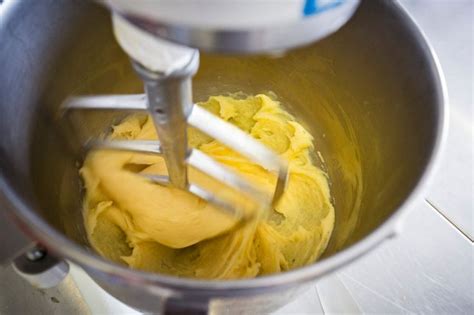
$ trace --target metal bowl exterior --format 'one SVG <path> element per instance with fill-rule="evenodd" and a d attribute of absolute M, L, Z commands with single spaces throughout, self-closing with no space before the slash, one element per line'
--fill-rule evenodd
<path fill-rule="evenodd" d="M 395 234 L 401 217 L 424 188 L 435 166 L 445 132 L 446 114 L 446 89 L 436 57 L 416 26 L 399 5 L 389 2 L 364 2 L 358 13 L 367 17 L 376 12 L 382 16 L 389 13 L 390 27 L 403 29 L 411 34 L 417 41 L 416 51 L 418 55 L 412 57 L 428 64 L 429 70 L 420 81 L 430 82 L 429 91 L 433 93 L 433 101 L 427 110 L 433 112 L 429 122 L 435 131 L 426 149 L 428 156 L 413 187 L 400 204 L 373 231 L 339 251 L 313 265 L 280 274 L 253 279 L 233 281 L 209 281 L 185 279 L 148 273 L 129 269 L 105 260 L 69 239 L 43 218 L 48 216 L 36 204 L 30 179 L 29 159 L 32 128 L 33 124 L 15 124 L 19 117 L 23 122 L 31 122 L 38 112 L 38 100 L 46 81 L 48 69 L 60 57 L 60 50 L 73 44 L 70 40 L 79 32 L 77 28 L 87 13 L 91 20 L 103 18 L 103 12 L 97 12 L 88 4 L 70 2 L 40 1 L 9 2 L 3 12 L 0 27 L 0 38 L 5 38 L 7 44 L 0 47 L 0 59 L 12 61 L 1 66 L 0 74 L 4 83 L 0 88 L 1 101 L 0 150 L 0 185 L 4 208 L 27 235 L 41 242 L 53 252 L 82 266 L 99 284 L 116 297 L 139 309 L 153 311 L 159 310 L 166 304 L 173 306 L 183 301 L 190 307 L 228 312 L 241 310 L 251 312 L 268 311 L 284 304 L 308 284 L 359 257 L 379 244 L 385 239 Z M 346 27 L 352 28 L 357 21 Z M 89 59 L 80 62 L 94 62 Z M 50 25 L 40 29 L 38 26 Z"/>

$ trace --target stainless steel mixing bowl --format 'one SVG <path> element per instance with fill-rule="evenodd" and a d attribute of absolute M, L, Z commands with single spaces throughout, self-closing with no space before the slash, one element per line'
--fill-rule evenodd
<path fill-rule="evenodd" d="M 328 173 L 336 212 L 336 228 L 324 257 L 312 265 L 285 273 L 240 281 L 198 281 L 131 270 L 101 258 L 91 250 L 85 236 L 81 212 L 81 191 L 77 168 L 77 143 L 63 133 L 58 134 L 53 113 L 67 96 L 74 94 L 133 93 L 142 91 L 141 82 L 134 73 L 127 58 L 116 43 L 112 34 L 109 14 L 99 7 L 83 1 L 26 0 L 7 3 L 0 23 L 0 81 L 0 184 L 3 207 L 13 221 L 30 237 L 40 242 L 56 255 L 78 263 L 103 287 L 116 297 L 142 310 L 157 311 L 166 306 L 175 310 L 248 311 L 253 313 L 272 310 L 285 303 L 311 282 L 352 261 L 395 233 L 400 217 L 424 187 L 438 153 L 444 128 L 446 92 L 436 59 L 417 27 L 397 3 L 390 1 L 364 1 L 353 19 L 336 34 L 318 43 L 289 52 L 282 56 L 218 56 L 203 53 L 200 69 L 194 81 L 194 99 L 198 101 L 220 93 L 243 91 L 249 94 L 270 91 L 276 93 L 285 106 L 315 135 L 315 145 L 324 159 L 321 163 Z M 79 137 L 87 137 L 98 133 L 124 113 L 95 113 L 79 116 Z"/>

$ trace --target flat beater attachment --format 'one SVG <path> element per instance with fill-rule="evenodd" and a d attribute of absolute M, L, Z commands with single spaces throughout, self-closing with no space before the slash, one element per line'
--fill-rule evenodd
<path fill-rule="evenodd" d="M 226 185 L 254 201 L 260 209 L 269 209 L 278 201 L 284 190 L 287 179 L 287 163 L 271 150 L 243 131 L 202 108 L 192 103 L 191 92 L 191 77 L 198 65 L 192 63 L 186 68 L 166 76 L 148 71 L 135 62 L 134 67 L 144 81 L 146 94 L 126 95 L 107 95 L 70 97 L 62 105 L 63 114 L 73 110 L 124 110 L 148 113 L 152 118 L 160 140 L 88 140 L 87 149 L 125 150 L 163 156 L 166 164 L 169 176 L 153 175 L 142 175 L 159 185 L 170 185 L 190 192 L 234 216 L 245 220 L 253 216 L 231 201 L 197 183 L 190 183 L 188 176 L 188 165 Z M 187 146 L 187 129 L 189 125 L 201 131 L 276 175 L 276 183 L 272 197 L 235 172 L 201 151 Z"/>

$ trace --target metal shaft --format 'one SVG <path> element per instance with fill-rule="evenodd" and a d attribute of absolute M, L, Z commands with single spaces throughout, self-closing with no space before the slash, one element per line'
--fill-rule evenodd
<path fill-rule="evenodd" d="M 188 154 L 187 139 L 187 118 L 191 112 L 193 104 L 192 97 L 191 78 L 196 73 L 199 62 L 199 55 L 197 50 L 189 62 L 184 68 L 167 75 L 150 71 L 142 66 L 138 63 L 134 62 L 135 69 L 144 81 L 147 98 L 148 108 L 155 124 L 168 171 L 171 184 L 176 187 L 184 189 L 188 186 L 186 159 Z"/>

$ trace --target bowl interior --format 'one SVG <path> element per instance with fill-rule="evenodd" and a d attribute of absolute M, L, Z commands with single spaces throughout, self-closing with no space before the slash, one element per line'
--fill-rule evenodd
<path fill-rule="evenodd" d="M 318 161 L 328 174 L 336 213 L 335 230 L 325 255 L 329 256 L 362 239 L 383 223 L 399 206 L 417 183 L 431 154 L 437 132 L 438 100 L 435 91 L 436 86 L 426 53 L 420 45 L 417 38 L 396 11 L 390 9 L 390 4 L 375 1 L 363 3 L 354 18 L 338 33 L 316 44 L 290 51 L 280 56 L 243 56 L 202 54 L 200 68 L 193 82 L 194 101 L 201 101 L 212 95 L 242 91 L 249 94 L 271 91 L 276 94 L 284 106 L 313 133 L 315 146 L 324 159 Z M 75 29 L 75 38 L 62 48 L 60 57 L 43 77 L 46 87 L 37 102 L 37 114 L 33 120 L 30 159 L 32 179 L 38 212 L 54 227 L 82 246 L 88 246 L 84 231 L 81 209 L 81 190 L 78 172 L 78 145 L 85 138 L 99 134 L 115 121 L 128 113 L 90 112 L 73 115 L 74 138 L 61 122 L 57 128 L 54 115 L 60 103 L 68 96 L 86 94 L 143 93 L 142 83 L 132 69 L 128 58 L 113 39 L 109 14 L 93 5 L 81 8 L 86 13 L 67 26 Z"/>

